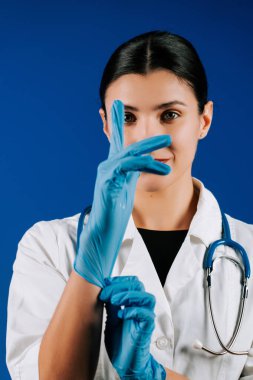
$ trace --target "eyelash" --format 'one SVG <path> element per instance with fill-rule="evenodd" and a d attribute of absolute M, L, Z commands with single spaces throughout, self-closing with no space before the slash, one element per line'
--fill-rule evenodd
<path fill-rule="evenodd" d="M 166 111 L 161 115 L 168 114 L 173 114 L 177 116 L 177 117 L 173 117 L 174 118 L 167 119 L 167 122 L 172 120 L 177 119 L 178 116 L 179 118 L 179 114 L 177 112 L 173 111 Z M 125 116 L 130 115 L 134 116 L 134 115 L 128 112 L 127 113 L 126 111 Z M 131 124 L 135 122 L 133 122 L 125 122 L 125 124 Z"/>

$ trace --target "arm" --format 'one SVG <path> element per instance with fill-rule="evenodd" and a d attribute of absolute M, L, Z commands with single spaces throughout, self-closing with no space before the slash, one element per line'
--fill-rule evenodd
<path fill-rule="evenodd" d="M 19 243 L 16 259 L 13 266 L 13 275 L 9 290 L 6 341 L 6 362 L 12 379 L 17 378 L 29 380 L 39 380 L 76 379 L 85 380 L 92 379 L 96 370 L 99 352 L 103 310 L 101 301 L 97 298 L 100 288 L 88 282 L 73 271 L 67 280 L 59 267 L 59 248 L 57 243 L 58 223 L 40 222 L 27 231 Z M 61 237 L 67 232 L 61 229 Z"/>
<path fill-rule="evenodd" d="M 49 325 L 43 337 L 39 354 L 39 368 L 40 380 L 76 379 L 84 380 L 93 379 L 96 369 L 99 354 L 103 309 L 103 303 L 97 298 L 98 294 L 101 289 L 82 278 L 76 272 L 72 271 L 69 279 Z"/>
<path fill-rule="evenodd" d="M 92 208 L 87 225 L 83 228 L 75 257 L 74 266 L 75 273 L 67 280 L 58 267 L 59 263 L 58 240 L 54 233 L 50 232 L 49 223 L 40 223 L 26 235 L 21 244 L 15 265 L 9 300 L 7 335 L 7 364 L 11 374 L 21 373 L 28 380 L 35 380 L 39 378 L 38 367 L 39 362 L 40 379 L 47 379 L 50 370 L 50 380 L 53 380 L 52 371 L 57 376 L 68 376 L 64 373 L 76 368 L 77 378 L 83 370 L 85 380 L 87 376 L 92 376 L 96 366 L 101 328 L 102 307 L 97 298 L 99 290 L 103 285 L 104 278 L 111 274 L 133 206 L 135 187 L 141 171 L 164 175 L 168 174 L 168 166 L 156 161 L 149 156 L 141 155 L 170 144 L 170 139 L 168 135 L 152 137 L 123 148 L 123 139 L 124 111 L 122 102 L 118 101 L 113 109 L 113 131 L 108 160 L 99 165 Z M 80 356 L 85 363 L 79 368 Z M 82 349 L 86 350 L 87 357 L 83 354 Z"/>
<path fill-rule="evenodd" d="M 123 138 L 124 110 L 122 102 L 116 101 L 112 114 L 115 121 L 114 131 L 108 159 L 99 165 L 94 192 L 94 197 L 91 211 L 86 225 L 84 227 L 82 217 L 77 232 L 77 252 L 74 262 L 73 271 L 59 303 L 42 341 L 39 358 L 39 368 L 41 380 L 54 379 L 91 379 L 95 373 L 99 352 L 103 305 L 97 298 L 100 288 L 104 286 L 104 278 L 110 274 L 118 253 L 133 206 L 134 192 L 137 180 L 139 176 L 139 170 L 163 174 L 168 174 L 168 167 L 159 164 L 149 157 L 142 157 L 138 155 L 171 143 L 168 136 L 151 139 L 147 139 L 129 147 L 124 150 L 122 144 Z M 133 157 L 133 153 L 137 154 L 137 157 Z"/>

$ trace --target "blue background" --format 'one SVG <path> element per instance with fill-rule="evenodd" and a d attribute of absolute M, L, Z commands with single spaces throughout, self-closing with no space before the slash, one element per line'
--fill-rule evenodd
<path fill-rule="evenodd" d="M 189 39 L 197 49 L 206 68 L 209 81 L 209 98 L 214 101 L 214 119 L 207 138 L 200 142 L 194 164 L 192 174 L 203 181 L 206 187 L 213 191 L 225 213 L 253 224 L 252 142 L 253 134 L 252 109 L 253 9 L 251 1 L 160 1 L 93 1 L 89 3 L 82 1 L 13 1 L 0 2 L 0 167 L 1 172 L 0 203 L 1 220 L 0 331 L 0 380 L 9 379 L 5 363 L 6 307 L 10 280 L 18 242 L 26 230 L 38 221 L 65 217 L 75 214 L 92 201 L 97 165 L 108 156 L 108 141 L 102 130 L 102 123 L 98 111 L 100 103 L 98 90 L 103 69 L 111 54 L 118 45 L 137 34 L 156 29 L 172 31 Z"/>

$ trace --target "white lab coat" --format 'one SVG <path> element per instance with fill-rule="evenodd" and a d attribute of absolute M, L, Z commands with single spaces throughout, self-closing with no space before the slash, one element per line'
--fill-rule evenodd
<path fill-rule="evenodd" d="M 193 177 L 194 186 L 200 190 L 198 205 L 187 235 L 168 273 L 164 288 L 161 284 L 146 247 L 131 215 L 125 233 L 120 251 L 114 267 L 112 275 L 137 275 L 144 284 L 146 290 L 156 296 L 156 322 L 151 341 L 150 351 L 156 360 L 166 367 L 186 375 L 192 380 L 247 380 L 253 380 L 253 358 L 232 355 L 214 356 L 203 351 L 194 349 L 191 345 L 197 338 L 212 349 L 220 350 L 208 312 L 205 307 L 204 278 L 202 266 L 204 254 L 210 243 L 221 238 L 221 216 L 219 206 L 213 194 L 197 179 Z M 9 290 L 7 332 L 7 363 L 12 379 L 33 380 L 38 379 L 38 355 L 41 339 L 49 323 L 72 270 L 75 255 L 77 222 L 80 214 L 66 218 L 47 221 L 41 221 L 33 225 L 24 235 L 18 245 L 17 255 L 13 267 L 13 274 Z M 230 339 L 237 315 L 240 295 L 240 272 L 236 266 L 228 261 L 217 260 L 213 277 L 213 306 L 218 327 L 225 342 Z M 249 280 L 249 296 L 242 326 L 238 339 L 232 348 L 236 350 L 246 350 L 253 346 L 253 280 Z M 252 268 L 253 259 L 253 226 L 226 215 L 230 225 L 232 239 L 242 244 L 247 251 Z M 95 380 L 119 379 L 108 358 L 104 344 L 104 338 L 102 333 L 99 360 Z M 238 257 L 231 248 L 222 246 L 217 249 L 217 256 L 224 254 Z M 104 313 L 103 327 L 105 323 L 106 312 Z M 86 224 L 88 219 L 88 214 L 85 219 Z"/>

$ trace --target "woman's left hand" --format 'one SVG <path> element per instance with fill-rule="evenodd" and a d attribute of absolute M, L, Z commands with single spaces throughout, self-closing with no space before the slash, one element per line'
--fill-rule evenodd
<path fill-rule="evenodd" d="M 105 331 L 105 344 L 109 358 L 121 379 L 138 380 L 143 379 L 147 380 L 152 379 L 163 380 L 167 377 L 164 367 L 154 359 L 150 352 L 150 348 L 151 336 L 155 326 L 155 316 L 154 312 L 155 302 L 155 297 L 151 294 L 145 291 L 143 283 L 135 276 L 119 276 L 105 279 L 106 286 L 102 290 L 99 297 L 106 305 L 107 317 Z"/>

